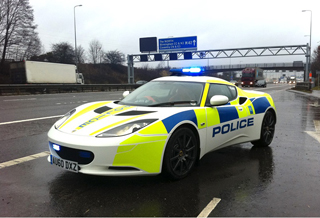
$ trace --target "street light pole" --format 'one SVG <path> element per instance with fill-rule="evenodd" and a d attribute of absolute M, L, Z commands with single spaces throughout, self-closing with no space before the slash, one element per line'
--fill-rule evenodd
<path fill-rule="evenodd" d="M 311 71 L 311 58 L 312 52 L 311 47 L 312 49 L 311 45 L 312 31 L 312 11 L 310 10 L 302 10 L 302 12 L 310 12 L 310 40 L 309 45 L 310 43 L 309 47 L 310 45 L 309 50 L 309 55 L 307 51 L 307 55 L 308 55 L 310 56 L 306 58 L 308 58 L 308 68 L 307 66 L 306 71 L 305 82 L 308 81 L 309 68 Z"/>
<path fill-rule="evenodd" d="M 80 7 L 83 5 L 78 5 L 74 6 L 74 27 L 75 41 L 75 50 L 76 64 L 78 63 L 77 50 L 76 34 L 76 22 L 75 9 L 76 7 Z"/>

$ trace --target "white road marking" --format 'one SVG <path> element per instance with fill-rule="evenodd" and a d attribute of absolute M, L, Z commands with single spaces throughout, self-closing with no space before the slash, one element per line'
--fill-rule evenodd
<path fill-rule="evenodd" d="M 0 164 L 0 169 L 11 166 L 15 165 L 32 160 L 42 157 L 48 156 L 51 153 L 48 151 L 44 151 L 46 152 L 43 152 L 36 154 L 20 158 L 5 162 L 1 163 Z"/>
<path fill-rule="evenodd" d="M 66 104 L 70 104 L 81 103 L 86 103 L 89 101 L 80 101 L 76 102 L 66 102 L 60 103 L 56 103 L 56 105 Z"/>
<path fill-rule="evenodd" d="M 304 131 L 315 139 L 320 143 L 320 120 L 314 120 L 314 123 L 316 131 L 315 132 L 311 131 Z"/>
<path fill-rule="evenodd" d="M 213 198 L 209 203 L 202 211 L 198 216 L 198 218 L 207 218 L 212 211 L 214 210 L 217 205 L 221 200 L 220 198 Z"/>
<path fill-rule="evenodd" d="M 14 99 L 2 100 L 6 102 L 11 101 L 25 101 L 38 100 L 35 98 L 28 98 L 24 99 Z"/>
<path fill-rule="evenodd" d="M 9 124 L 18 123 L 32 121 L 47 119 L 56 118 L 63 116 L 64 115 L 58 115 L 54 116 L 44 117 L 36 118 L 21 120 L 14 121 L 4 122 L 0 123 L 0 125 L 5 125 Z"/>

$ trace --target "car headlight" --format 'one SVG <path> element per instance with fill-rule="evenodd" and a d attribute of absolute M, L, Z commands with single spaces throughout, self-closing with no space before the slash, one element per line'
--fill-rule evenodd
<path fill-rule="evenodd" d="M 139 130 L 152 123 L 156 121 L 158 119 L 146 119 L 144 120 L 135 121 L 128 123 L 124 124 L 110 130 L 108 130 L 96 136 L 97 137 L 116 137 L 125 135 L 130 134 Z"/>
<path fill-rule="evenodd" d="M 57 130 L 73 113 L 75 113 L 76 109 L 74 109 L 72 110 L 67 113 L 57 121 L 54 125 Z"/>

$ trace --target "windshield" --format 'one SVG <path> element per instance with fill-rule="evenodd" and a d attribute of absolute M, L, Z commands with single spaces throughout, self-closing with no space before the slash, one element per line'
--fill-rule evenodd
<path fill-rule="evenodd" d="M 166 81 L 153 81 L 155 82 L 150 82 L 140 87 L 131 93 L 118 103 L 123 105 L 144 106 L 199 106 L 201 99 L 204 87 L 204 83 L 192 82 Z"/>
<path fill-rule="evenodd" d="M 254 74 L 252 73 L 242 73 L 242 77 L 254 77 Z"/>

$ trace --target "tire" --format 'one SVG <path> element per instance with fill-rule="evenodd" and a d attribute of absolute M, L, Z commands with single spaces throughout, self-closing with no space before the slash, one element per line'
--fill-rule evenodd
<path fill-rule="evenodd" d="M 267 147 L 272 141 L 274 136 L 276 119 L 275 118 L 275 114 L 269 110 L 270 111 L 267 111 L 263 119 L 261 130 L 260 139 L 252 142 L 253 145 L 259 147 Z"/>
<path fill-rule="evenodd" d="M 163 171 L 164 175 L 174 180 L 178 180 L 183 178 L 187 176 L 193 168 L 197 160 L 198 154 L 198 143 L 195 135 L 190 128 L 182 127 L 175 131 L 172 135 L 168 142 L 165 152 L 163 164 Z"/>

